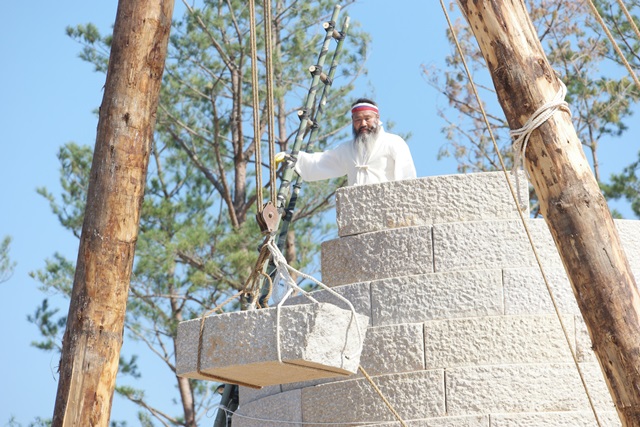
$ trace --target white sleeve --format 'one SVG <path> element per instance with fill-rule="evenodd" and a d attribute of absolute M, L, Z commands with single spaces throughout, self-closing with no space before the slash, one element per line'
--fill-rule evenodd
<path fill-rule="evenodd" d="M 306 181 L 316 181 L 340 177 L 346 175 L 348 171 L 345 165 L 344 150 L 340 146 L 333 150 L 328 150 L 324 152 L 317 152 L 313 153 L 299 152 L 297 161 L 295 165 L 294 170 Z"/>
<path fill-rule="evenodd" d="M 406 142 L 401 138 L 397 138 L 400 140 L 394 145 L 395 149 L 394 170 L 394 179 L 399 180 L 416 178 L 417 174 L 410 150 Z"/>

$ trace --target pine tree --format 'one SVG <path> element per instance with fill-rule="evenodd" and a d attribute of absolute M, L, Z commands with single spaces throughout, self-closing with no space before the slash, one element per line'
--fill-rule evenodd
<path fill-rule="evenodd" d="M 11 276 L 15 267 L 15 262 L 11 261 L 10 255 L 9 255 L 11 240 L 12 240 L 10 236 L 5 236 L 0 243 L 0 283 L 7 281 Z"/>

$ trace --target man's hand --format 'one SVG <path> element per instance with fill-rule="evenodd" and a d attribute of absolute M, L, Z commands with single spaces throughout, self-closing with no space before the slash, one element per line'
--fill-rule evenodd
<path fill-rule="evenodd" d="M 280 152 L 275 155 L 274 159 L 276 167 L 279 167 L 281 163 L 286 162 L 290 164 L 290 165 L 294 165 L 297 159 L 293 156 L 292 155 L 285 152 Z"/>
<path fill-rule="evenodd" d="M 288 156 L 286 152 L 280 152 L 276 154 L 274 159 L 277 167 L 279 164 L 286 160 Z"/>

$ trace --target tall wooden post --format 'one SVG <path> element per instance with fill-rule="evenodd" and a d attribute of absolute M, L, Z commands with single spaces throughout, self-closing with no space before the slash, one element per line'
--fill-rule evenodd
<path fill-rule="evenodd" d="M 95 148 L 72 294 L 60 363 L 60 375 L 52 426 L 108 426 L 122 340 L 127 298 L 137 236 L 157 107 L 170 30 L 174 0 L 147 1 L 137 0 L 119 0 L 104 95 L 100 111 Z"/>
<path fill-rule="evenodd" d="M 598 359 L 617 410 L 624 426 L 640 426 L 640 296 L 606 202 L 591 171 L 570 118 L 566 112 L 558 112 L 532 134 L 527 147 L 525 164 L 540 202 L 542 213 L 550 229 L 570 280 L 580 309 L 586 323 Z M 459 2 L 474 33 L 492 76 L 499 100 L 512 130 L 520 128 L 537 109 L 555 97 L 560 85 L 546 57 L 522 0 L 473 1 L 461 0 Z"/>

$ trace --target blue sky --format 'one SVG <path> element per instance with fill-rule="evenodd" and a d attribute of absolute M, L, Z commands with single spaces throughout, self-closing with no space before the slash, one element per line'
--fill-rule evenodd
<path fill-rule="evenodd" d="M 115 18 L 117 1 L 60 0 L 62 1 L 6 2 L 3 24 L 0 28 L 0 55 L 3 65 L 0 69 L 0 137 L 4 160 L 0 173 L 0 236 L 13 236 L 11 255 L 17 264 L 14 276 L 0 287 L 4 296 L 0 303 L 0 338 L 3 345 L 0 360 L 4 373 L 0 389 L 0 427 L 13 415 L 25 425 L 37 416 L 51 417 L 55 400 L 58 356 L 32 348 L 30 342 L 39 338 L 36 329 L 26 319 L 45 296 L 28 273 L 44 266 L 44 260 L 57 251 L 72 259 L 76 257 L 78 241 L 60 226 L 43 198 L 36 194 L 35 188 L 45 186 L 59 195 L 57 150 L 68 141 L 91 145 L 95 143 L 97 119 L 93 112 L 101 103 L 105 76 L 94 72 L 93 67 L 77 58 L 81 47 L 65 35 L 65 26 L 93 22 L 104 32 L 109 31 Z M 437 151 L 445 141 L 439 130 L 444 125 L 436 115 L 436 107 L 446 101 L 430 87 L 421 73 L 421 65 L 441 66 L 448 51 L 445 38 L 446 23 L 439 3 L 414 0 L 399 0 L 392 3 L 382 0 L 365 0 L 348 9 L 348 13 L 372 35 L 373 41 L 367 64 L 370 82 L 381 108 L 382 119 L 393 119 L 398 132 L 414 134 L 409 141 L 419 176 L 456 173 L 454 160 L 436 161 Z M 632 128 L 626 138 L 603 142 L 601 157 L 603 176 L 616 172 L 635 158 L 639 149 L 638 130 Z M 156 402 L 167 402 L 167 394 L 174 386 L 170 377 L 155 376 L 154 360 L 140 360 L 145 382 Z M 113 419 L 129 418 L 130 425 L 137 425 L 131 417 L 131 404 L 114 399 Z M 60 299 L 52 297 L 52 301 L 66 314 L 67 308 Z M 176 11 L 183 10 L 178 1 Z M 620 208 L 629 216 L 631 211 Z"/>

